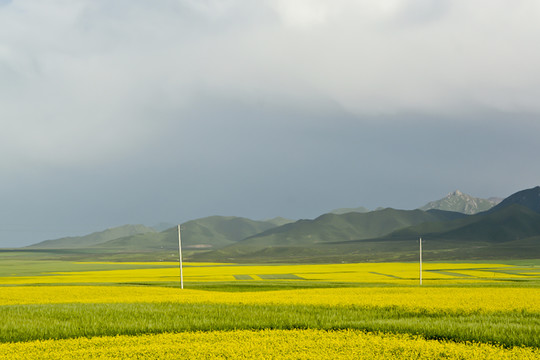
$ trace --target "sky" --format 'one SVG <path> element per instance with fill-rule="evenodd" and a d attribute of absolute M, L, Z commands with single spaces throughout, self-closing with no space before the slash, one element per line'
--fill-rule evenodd
<path fill-rule="evenodd" d="M 0 0 L 0 247 L 18 247 L 48 239 L 85 234 L 124 224 L 178 223 L 211 215 L 241 216 L 259 220 L 280 216 L 295 219 L 314 218 L 335 208 L 352 207 L 414 209 L 458 189 L 475 197 L 503 197 L 540 184 L 540 46 L 540 3 L 536 0 L 259 0 L 48 0 Z"/>

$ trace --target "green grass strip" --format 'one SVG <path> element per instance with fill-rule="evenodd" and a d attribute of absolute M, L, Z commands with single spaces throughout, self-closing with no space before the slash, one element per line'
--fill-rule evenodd
<path fill-rule="evenodd" d="M 235 279 L 238 280 L 253 280 L 253 278 L 249 275 L 234 275 Z"/>
<path fill-rule="evenodd" d="M 0 306 L 0 342 L 14 342 L 35 340 L 101 336 L 152 334 L 170 332 L 251 329 L 321 329 L 325 330 L 352 329 L 398 333 L 420 334 L 429 339 L 446 339 L 454 341 L 474 341 L 486 343 L 498 343 L 504 346 L 519 346 L 540 347 L 540 314 L 522 311 L 466 314 L 458 312 L 442 312 L 412 311 L 397 307 L 344 307 L 285 305 L 241 305 L 207 304 L 145 303 L 129 304 L 57 304 Z"/>

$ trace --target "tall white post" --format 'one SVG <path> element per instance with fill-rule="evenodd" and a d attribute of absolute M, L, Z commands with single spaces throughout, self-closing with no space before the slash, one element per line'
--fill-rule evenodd
<path fill-rule="evenodd" d="M 183 289 L 183 275 L 182 256 L 182 251 L 181 238 L 180 225 L 177 226 L 178 234 L 179 252 L 179 259 L 180 277 L 180 281 L 181 289 Z"/>
<path fill-rule="evenodd" d="M 420 236 L 419 243 L 420 243 L 419 248 L 419 282 L 421 286 L 422 284 L 422 239 Z"/>

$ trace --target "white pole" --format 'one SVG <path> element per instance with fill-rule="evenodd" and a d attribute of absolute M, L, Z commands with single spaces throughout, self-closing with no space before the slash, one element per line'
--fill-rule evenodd
<path fill-rule="evenodd" d="M 183 289 L 183 276 L 182 257 L 182 251 L 181 240 L 180 225 L 177 226 L 178 234 L 179 252 L 179 259 L 180 277 L 180 281 L 181 289 Z"/>
<path fill-rule="evenodd" d="M 419 249 L 419 280 L 421 286 L 422 284 L 422 239 L 420 236 L 419 244 L 420 242 Z"/>

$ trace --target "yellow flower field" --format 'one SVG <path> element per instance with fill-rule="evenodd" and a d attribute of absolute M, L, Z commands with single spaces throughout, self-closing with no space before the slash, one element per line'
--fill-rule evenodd
<path fill-rule="evenodd" d="M 336 282 L 414 284 L 418 282 L 419 272 L 418 263 L 377 263 L 343 264 L 291 265 L 254 265 L 191 263 L 184 266 L 184 278 L 185 282 L 272 280 L 302 280 Z M 174 282 L 179 280 L 179 270 L 177 263 L 157 263 L 163 268 L 151 268 L 83 271 L 76 271 L 82 263 L 73 263 L 73 271 L 55 271 L 54 264 L 47 268 L 47 262 L 42 262 L 43 271 L 34 275 L 20 275 L 16 273 L 0 277 L 0 285 L 39 284 L 124 283 Z M 423 277 L 425 284 L 444 284 L 516 280 L 529 280 L 540 279 L 540 268 L 522 268 L 503 264 L 428 263 L 424 265 Z M 148 266 L 148 263 L 126 263 L 132 265 Z M 98 265 L 104 263 L 84 263 L 85 267 L 94 264 Z"/>
<path fill-rule="evenodd" d="M 436 359 L 540 359 L 537 337 L 537 318 L 540 313 L 540 292 L 537 285 L 540 278 L 540 267 L 466 263 L 425 263 L 423 272 L 424 286 L 418 284 L 419 269 L 416 263 L 383 263 L 295 265 L 258 265 L 187 263 L 184 269 L 185 290 L 178 288 L 179 270 L 177 263 L 64 263 L 43 261 L 21 263 L 19 267 L 6 263 L 0 264 L 0 307 L 6 320 L 5 334 L 22 333 L 20 337 L 4 338 L 5 343 L 0 343 L 0 359 L 103 359 L 256 358 L 303 359 L 322 358 L 345 359 Z M 246 311 L 247 305 L 291 305 L 324 306 L 307 309 L 310 318 L 315 308 L 323 314 L 338 309 L 338 321 L 346 312 L 361 310 L 361 314 L 373 314 L 375 321 L 387 313 L 398 313 L 396 318 L 390 317 L 384 321 L 397 327 L 383 330 L 424 334 L 423 328 L 436 332 L 436 338 L 458 339 L 458 342 L 428 340 L 405 333 L 400 335 L 364 332 L 353 330 L 326 331 L 337 327 L 320 327 L 319 321 L 330 321 L 335 315 L 317 318 L 307 326 L 294 326 L 292 330 L 237 330 L 238 315 Z M 220 312 L 215 319 L 231 316 L 232 322 L 224 327 L 206 327 L 207 312 L 187 313 L 187 319 L 198 316 L 202 327 L 188 328 L 214 331 L 172 333 L 179 327 L 159 328 L 160 335 L 146 328 L 146 317 L 141 325 L 129 325 L 139 330 L 118 330 L 114 324 L 124 324 L 123 318 L 112 321 L 107 317 L 123 311 L 130 313 L 149 316 L 148 324 L 162 324 L 164 319 L 155 321 L 148 309 L 154 309 L 157 317 L 165 309 L 178 312 L 179 326 L 183 326 L 182 308 L 175 304 L 192 304 L 205 311 L 221 311 L 222 305 L 243 305 L 235 316 Z M 112 331 L 87 333 L 85 327 L 94 321 L 93 315 L 83 321 L 76 320 L 90 308 L 99 313 L 99 308 L 84 304 L 120 304 L 101 306 L 111 312 L 96 329 L 102 329 L 112 325 Z M 273 328 L 272 322 L 258 328 L 258 307 L 252 308 L 248 319 L 253 319 L 253 329 Z M 294 324 L 298 321 L 297 308 L 279 307 L 277 311 L 289 311 Z M 492 345 L 493 339 L 508 346 L 523 344 L 530 347 L 506 348 Z M 72 305 L 36 307 L 31 304 L 76 304 Z M 517 334 L 518 338 L 496 336 L 496 334 Z M 403 322 L 398 322 L 409 310 L 413 313 Z M 58 327 L 69 335 L 55 336 Z M 116 334 L 142 334 L 137 336 L 103 336 Z M 29 341 L 33 339 L 65 338 L 71 339 Z M 22 338 L 28 342 L 8 343 Z M 467 340 L 483 341 L 479 343 L 459 342 Z M 491 332 L 479 331 L 495 326 Z M 468 322 L 466 326 L 457 326 L 464 321 Z M 25 338 L 29 332 L 37 335 Z M 382 330 L 377 326 L 368 330 Z M 410 326 L 404 331 L 399 326 Z"/>
<path fill-rule="evenodd" d="M 27 359 L 184 359 L 368 359 L 488 359 L 499 360 L 508 359 L 531 360 L 540 358 L 539 349 L 519 348 L 506 349 L 488 344 L 474 343 L 459 343 L 429 340 L 409 335 L 376 334 L 350 330 L 340 331 L 305 330 L 269 330 L 259 331 L 237 330 L 228 332 L 222 331 L 130 336 L 103 337 L 37 341 L 24 343 L 0 344 L 0 357 L 4 360 Z"/>
<path fill-rule="evenodd" d="M 177 288 L 134 286 L 111 286 L 117 283 L 165 283 L 178 282 L 179 270 L 176 263 L 156 263 L 155 265 L 171 267 L 157 268 L 60 272 L 42 271 L 39 275 L 27 276 L 16 275 L 0 277 L 0 285 L 17 285 L 4 287 L 0 293 L 0 305 L 20 304 L 75 303 L 163 302 L 194 303 L 297 304 L 341 306 L 353 305 L 368 306 L 397 306 L 411 308 L 456 310 L 465 311 L 490 311 L 523 310 L 540 312 L 540 291 L 533 287 L 460 287 L 454 284 L 483 283 L 503 280 L 518 278 L 527 280 L 539 278 L 540 268 L 531 267 L 527 268 L 499 264 L 425 263 L 423 275 L 425 285 L 452 285 L 448 287 L 418 287 L 418 265 L 413 263 L 384 263 L 293 265 L 255 265 L 188 263 L 184 269 L 185 289 L 181 291 Z M 262 281 L 266 280 L 345 282 L 370 284 L 385 283 L 409 286 L 392 287 L 366 286 L 358 288 L 334 288 L 245 292 L 239 293 L 195 290 L 189 289 L 190 282 L 224 281 L 248 284 L 252 281 Z M 103 265 L 108 263 L 72 263 L 75 271 L 79 266 Z M 109 286 L 61 286 L 61 284 L 109 284 Z M 56 286 L 29 286 L 25 284 L 56 284 Z M 130 265 L 152 265 L 148 263 L 126 263 Z M 47 270 L 47 263 L 43 262 L 42 269 Z"/>
<path fill-rule="evenodd" d="M 398 306 L 409 309 L 450 310 L 470 312 L 477 311 L 495 311 L 526 310 L 532 312 L 540 312 L 540 291 L 536 288 L 518 288 L 486 287 L 482 288 L 466 287 L 373 287 L 308 289 L 244 292 L 226 292 L 157 287 L 129 286 L 19 286 L 15 287 L 4 287 L 0 293 L 0 305 L 72 303 L 119 303 L 164 302 L 187 303 L 261 304 L 284 304 L 346 306 Z"/>

